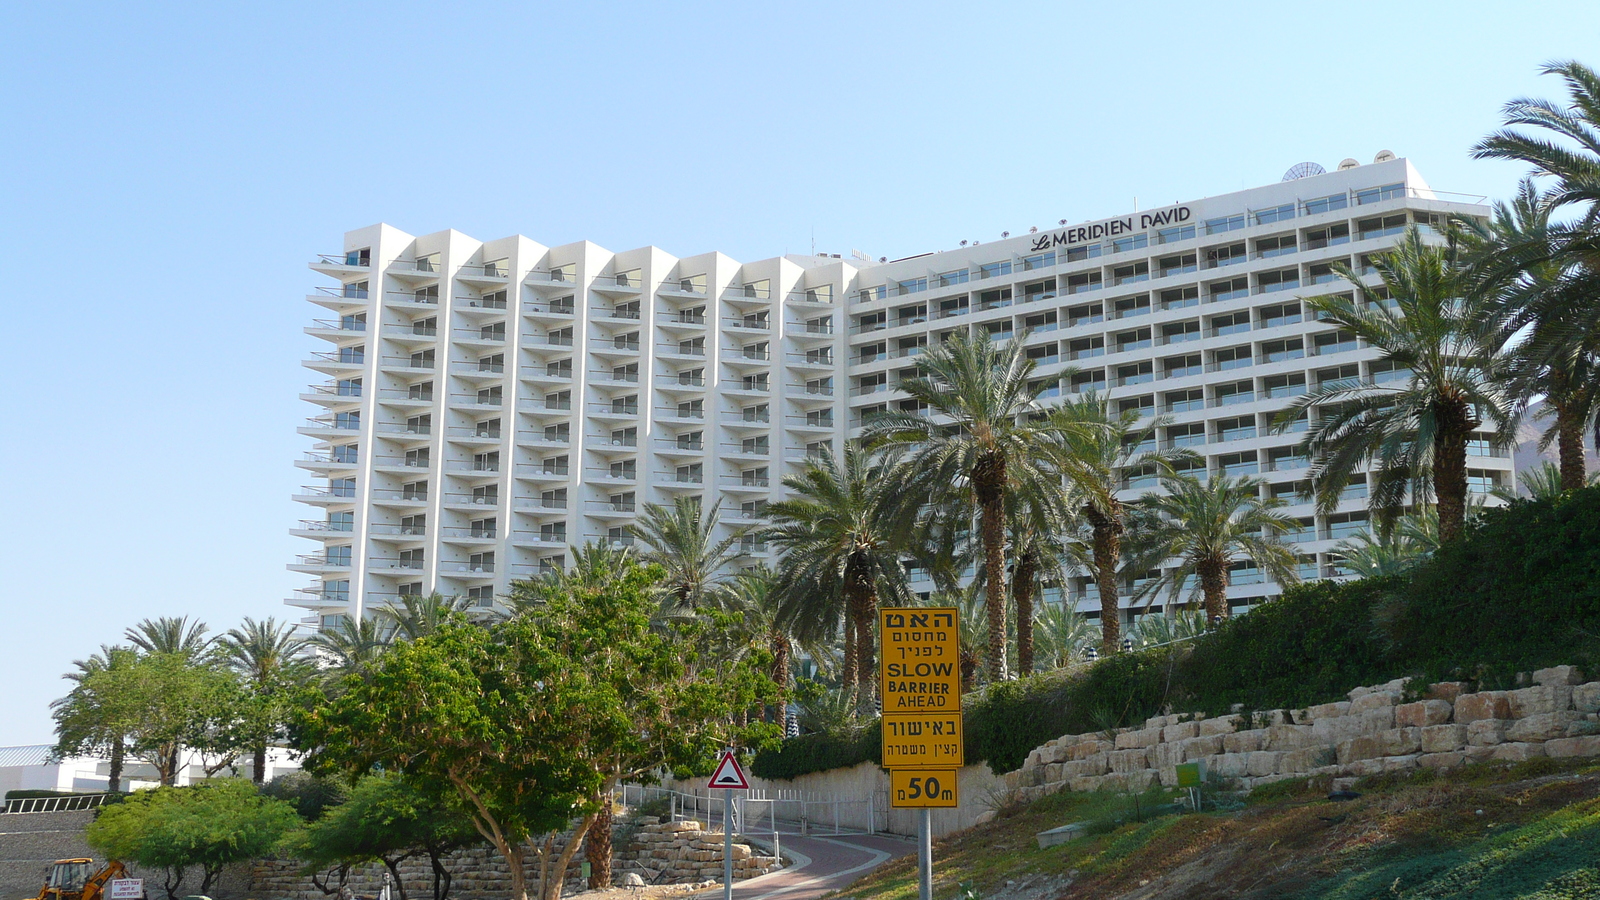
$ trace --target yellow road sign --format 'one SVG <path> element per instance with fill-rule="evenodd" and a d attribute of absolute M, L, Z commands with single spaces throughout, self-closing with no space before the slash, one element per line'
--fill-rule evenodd
<path fill-rule="evenodd" d="M 959 660 L 958 609 L 951 607 L 936 608 L 900 608 L 880 610 L 881 684 L 882 712 L 887 715 L 899 713 L 959 713 L 961 701 L 961 682 Z"/>
<path fill-rule="evenodd" d="M 953 769 L 894 769 L 890 770 L 891 782 L 891 808 L 954 808 L 958 806 L 957 772 Z"/>
<path fill-rule="evenodd" d="M 901 767 L 928 768 L 960 767 L 964 764 L 962 720 L 961 712 L 957 711 L 949 714 L 890 714 L 882 716 L 882 765 L 891 769 Z"/>

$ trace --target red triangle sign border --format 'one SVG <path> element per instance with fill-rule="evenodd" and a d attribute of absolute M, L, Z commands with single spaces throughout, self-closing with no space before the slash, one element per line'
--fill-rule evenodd
<path fill-rule="evenodd" d="M 750 785 L 746 776 L 736 757 L 734 751 L 730 749 L 724 752 L 716 769 L 713 773 L 707 785 L 711 789 L 749 789 Z"/>

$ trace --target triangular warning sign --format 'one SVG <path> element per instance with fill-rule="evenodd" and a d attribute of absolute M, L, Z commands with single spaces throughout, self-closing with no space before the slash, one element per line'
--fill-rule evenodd
<path fill-rule="evenodd" d="M 749 789 L 750 785 L 735 755 L 734 751 L 730 749 L 724 752 L 717 768 L 708 782 L 708 788 L 735 789 Z"/>

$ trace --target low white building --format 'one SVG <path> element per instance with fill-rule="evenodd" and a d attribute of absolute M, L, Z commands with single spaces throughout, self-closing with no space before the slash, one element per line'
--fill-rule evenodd
<path fill-rule="evenodd" d="M 0 747 L 0 799 L 11 791 L 24 790 L 78 791 L 104 791 L 108 788 L 109 761 L 95 757 L 74 757 L 52 762 L 50 755 L 53 744 L 4 747 Z M 157 786 L 155 767 L 137 760 L 128 760 L 124 766 L 121 786 L 124 791 Z M 266 780 L 301 768 L 290 750 L 272 747 L 267 755 Z M 179 771 L 177 782 L 184 785 L 205 779 L 204 770 L 196 757 Z M 252 761 L 248 756 L 218 773 L 217 777 L 251 777 Z"/>

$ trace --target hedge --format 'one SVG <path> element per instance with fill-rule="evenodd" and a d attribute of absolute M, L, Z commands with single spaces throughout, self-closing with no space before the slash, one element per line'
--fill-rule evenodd
<path fill-rule="evenodd" d="M 1462 537 L 1406 576 L 1348 582 L 1319 581 L 1296 586 L 1184 647 L 1115 655 L 1071 676 L 1060 671 L 998 684 L 964 699 L 967 763 L 987 762 L 997 774 L 1019 768 L 1033 748 L 1056 737 L 1136 723 L 1162 709 L 1217 715 L 1241 704 L 1247 710 L 1297 708 L 1341 698 L 1353 687 L 1404 677 L 1477 681 L 1490 688 L 1510 685 L 1516 673 L 1559 664 L 1576 664 L 1600 672 L 1600 489 L 1574 491 L 1550 501 L 1520 501 L 1480 514 Z M 851 736 L 809 735 L 785 741 L 778 750 L 758 754 L 753 769 L 762 777 L 783 778 L 881 759 L 876 722 Z"/>

